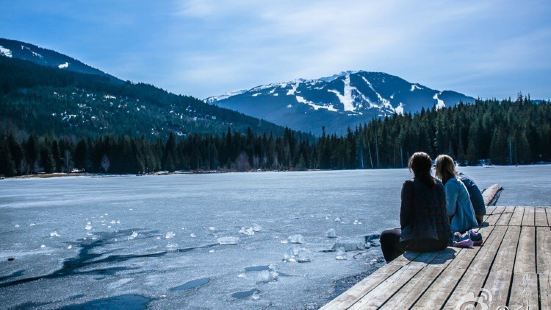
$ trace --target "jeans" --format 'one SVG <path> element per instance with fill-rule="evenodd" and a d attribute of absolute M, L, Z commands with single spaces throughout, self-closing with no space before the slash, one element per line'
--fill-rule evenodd
<path fill-rule="evenodd" d="M 400 228 L 395 228 L 393 229 L 386 230 L 381 233 L 380 238 L 381 249 L 384 257 L 387 263 L 393 260 L 404 253 L 404 250 L 400 242 L 401 230 Z"/>

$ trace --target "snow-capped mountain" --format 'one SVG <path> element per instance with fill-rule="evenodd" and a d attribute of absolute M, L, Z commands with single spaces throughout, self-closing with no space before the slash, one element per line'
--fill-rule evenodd
<path fill-rule="evenodd" d="M 45 49 L 32 44 L 19 41 L 0 38 L 0 57 L 5 57 L 24 60 L 32 62 L 36 64 L 68 71 L 106 76 L 110 76 L 109 75 L 100 70 L 94 68 L 85 64 L 80 61 L 52 50 Z"/>
<path fill-rule="evenodd" d="M 320 134 L 323 126 L 327 132 L 344 133 L 348 127 L 353 128 L 374 118 L 406 113 L 415 113 L 424 109 L 440 108 L 454 106 L 460 102 L 471 103 L 476 99 L 457 92 L 446 90 L 442 91 L 434 90 L 418 83 L 411 83 L 399 77 L 380 72 L 348 71 L 333 76 L 310 80 L 301 79 L 290 82 L 269 84 L 205 99 L 209 103 L 228 108 L 298 130 Z"/>

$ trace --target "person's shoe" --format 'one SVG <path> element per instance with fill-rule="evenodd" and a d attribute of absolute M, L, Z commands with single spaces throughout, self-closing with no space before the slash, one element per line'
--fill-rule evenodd
<path fill-rule="evenodd" d="M 472 230 L 470 230 L 469 233 L 469 239 L 473 241 L 473 245 L 478 246 L 482 244 L 482 236 L 479 232 Z"/>
<path fill-rule="evenodd" d="M 461 234 L 460 232 L 456 232 L 453 237 L 453 242 L 459 242 L 470 239 L 469 234 L 467 233 Z"/>
<path fill-rule="evenodd" d="M 455 247 L 462 248 L 473 248 L 474 243 L 473 242 L 473 241 L 469 239 L 465 239 L 458 242 L 453 242 L 453 246 Z"/>

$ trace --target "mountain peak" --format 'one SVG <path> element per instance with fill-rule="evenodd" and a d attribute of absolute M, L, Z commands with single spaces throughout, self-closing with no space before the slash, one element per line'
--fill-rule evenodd
<path fill-rule="evenodd" d="M 0 56 L 28 61 L 40 65 L 74 72 L 113 77 L 107 74 L 102 71 L 85 64 L 78 60 L 73 58 L 51 50 L 39 47 L 35 45 L 15 40 L 0 38 Z"/>
<path fill-rule="evenodd" d="M 422 109 L 441 108 L 455 105 L 460 102 L 474 102 L 474 98 L 452 91 L 439 91 L 417 83 L 411 83 L 399 77 L 382 72 L 373 72 L 360 70 L 354 71 L 342 71 L 337 74 L 316 79 L 303 79 L 257 86 L 247 90 L 242 90 L 215 97 L 209 97 L 205 101 L 278 123 L 296 129 L 320 134 L 322 126 L 327 128 L 329 132 L 341 133 L 346 131 L 347 127 L 353 127 L 372 119 L 396 114 L 415 113 Z"/>

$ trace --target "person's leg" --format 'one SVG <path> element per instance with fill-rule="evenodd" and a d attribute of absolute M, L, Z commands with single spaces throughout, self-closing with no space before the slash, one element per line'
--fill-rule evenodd
<path fill-rule="evenodd" d="M 404 253 L 404 252 L 400 243 L 401 229 L 395 228 L 396 229 L 391 229 L 383 231 L 380 236 L 380 240 L 381 248 L 384 257 L 387 263 L 393 260 L 399 256 Z"/>
<path fill-rule="evenodd" d="M 484 215 L 480 214 L 476 214 L 476 218 L 479 226 L 481 226 L 484 220 Z"/>

